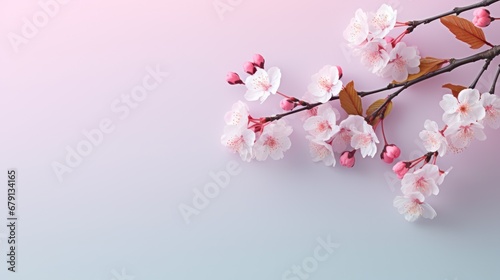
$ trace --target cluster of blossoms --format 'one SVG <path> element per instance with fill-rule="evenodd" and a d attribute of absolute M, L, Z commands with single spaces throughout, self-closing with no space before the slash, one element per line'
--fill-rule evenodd
<path fill-rule="evenodd" d="M 319 106 L 317 110 L 310 110 L 310 117 L 305 120 L 303 127 L 310 134 L 306 137 L 309 142 L 310 152 L 314 162 L 323 161 L 326 166 L 335 166 L 336 162 L 334 152 L 341 153 L 340 160 L 341 165 L 349 168 L 354 166 L 355 162 L 354 153 L 359 149 L 364 159 L 367 156 L 374 157 L 377 151 L 377 144 L 379 141 L 371 125 L 369 125 L 363 117 L 356 115 L 350 115 L 337 125 L 337 120 L 340 116 L 339 112 L 328 104 L 324 104 Z"/>
<path fill-rule="evenodd" d="M 265 160 L 269 157 L 275 160 L 280 159 L 284 157 L 284 152 L 291 148 L 291 143 L 289 136 L 293 130 L 283 119 L 275 122 L 268 122 L 264 119 L 255 119 L 250 116 L 248 106 L 240 100 L 232 106 L 232 110 L 225 115 L 226 126 L 221 140 L 222 144 L 230 148 L 234 153 L 238 152 L 243 161 L 250 161 L 254 159 L 261 161 Z M 264 58 L 260 55 L 255 55 L 252 62 L 248 62 L 244 64 L 244 69 L 249 75 L 243 83 L 238 74 L 234 73 L 229 73 L 226 79 L 229 84 L 246 84 L 247 90 L 244 97 L 250 101 L 260 100 L 261 104 L 272 94 L 276 94 L 281 81 L 281 73 L 279 68 L 275 67 L 270 68 L 268 71 L 264 70 Z"/>
<path fill-rule="evenodd" d="M 500 75 L 500 65 L 490 91 L 480 94 L 475 86 L 492 60 L 500 54 L 500 46 L 496 46 L 483 39 L 484 35 L 478 27 L 485 27 L 499 18 L 492 17 L 487 9 L 475 10 L 473 22 L 450 14 L 471 10 L 474 5 L 455 9 L 450 13 L 420 21 L 396 22 L 397 11 L 384 3 L 375 13 L 365 13 L 359 8 L 344 33 L 344 37 L 371 72 L 394 80 L 385 88 L 361 92 L 356 91 L 353 80 L 345 85 L 342 81 L 343 72 L 340 66 L 326 65 L 313 75 L 305 93 L 301 99 L 289 96 L 279 91 L 281 80 L 281 70 L 275 66 L 265 70 L 265 59 L 258 53 L 242 67 L 248 75 L 244 80 L 235 72 L 229 72 L 225 80 L 232 85 L 241 85 L 247 88 L 244 97 L 247 101 L 258 101 L 262 104 L 272 95 L 280 96 L 282 113 L 268 117 L 255 118 L 250 115 L 248 105 L 241 101 L 236 102 L 224 118 L 226 125 L 220 142 L 246 161 L 274 159 L 279 161 L 291 147 L 290 135 L 294 131 L 282 118 L 300 112 L 305 113 L 302 126 L 306 133 L 312 160 L 328 166 L 335 166 L 338 158 L 341 166 L 352 168 L 355 164 L 355 154 L 359 152 L 363 158 L 376 156 L 380 141 L 375 131 L 380 127 L 384 146 L 380 154 L 381 160 L 390 165 L 402 154 L 398 146 L 388 143 L 384 127 L 384 120 L 392 110 L 392 100 L 408 87 L 429 78 L 451 71 L 459 66 L 479 60 L 486 60 L 483 69 L 469 88 L 448 84 L 444 86 L 450 88 L 453 94 L 445 94 L 439 104 L 444 111 L 442 119 L 444 123 L 441 130 L 437 122 L 430 120 L 425 121 L 423 130 L 419 134 L 427 153 L 413 160 L 397 162 L 392 169 L 401 181 L 401 195 L 394 199 L 393 204 L 407 221 L 414 221 L 421 217 L 432 219 L 438 214 L 426 201 L 428 197 L 439 194 L 440 188 L 451 169 L 444 171 L 437 166 L 437 159 L 449 153 L 459 153 L 466 149 L 474 139 L 482 141 L 486 139 L 485 125 L 497 130 L 500 126 L 500 99 L 494 94 L 497 81 Z M 405 35 L 410 33 L 419 25 L 439 19 L 459 40 L 469 44 L 474 50 L 486 45 L 493 48 L 462 59 L 451 59 L 421 58 L 416 47 L 410 47 L 401 41 Z M 363 112 L 362 97 L 392 89 L 397 89 L 385 98 L 375 101 Z M 331 106 L 329 101 L 340 100 L 340 105 L 348 115 L 342 120 L 339 111 Z M 395 39 L 387 35 L 396 27 L 406 27 L 405 31 Z M 486 1 L 478 4 L 486 6 L 492 3 Z"/>
<path fill-rule="evenodd" d="M 344 37 L 348 42 L 354 54 L 360 57 L 362 63 L 373 73 L 385 78 L 391 78 L 397 82 L 401 82 L 407 79 L 409 74 L 417 74 L 420 70 L 420 58 L 418 49 L 413 46 L 407 46 L 402 40 L 407 33 L 406 31 L 395 38 L 388 36 L 389 32 L 396 26 L 406 26 L 406 24 L 397 22 L 397 11 L 390 6 L 383 4 L 376 12 L 367 14 L 363 10 L 359 9 L 355 12 L 355 17 L 351 19 L 349 26 L 344 30 Z"/>
<path fill-rule="evenodd" d="M 475 139 L 482 141 L 487 138 L 483 130 L 485 124 L 494 129 L 498 129 L 500 125 L 500 99 L 495 95 L 488 92 L 482 94 L 476 89 L 463 89 L 456 98 L 453 94 L 445 94 L 439 106 L 445 111 L 442 118 L 446 126 L 440 131 L 437 123 L 427 119 L 424 124 L 425 130 L 421 131 L 419 135 L 428 154 L 412 161 L 398 162 L 392 169 L 402 181 L 401 190 L 404 196 L 399 196 L 394 199 L 394 205 L 400 213 L 405 215 L 406 220 L 413 221 L 421 217 L 433 219 L 437 214 L 430 205 L 424 202 L 426 197 L 439 194 L 438 186 L 442 184 L 445 177 L 451 169 L 445 172 L 439 169 L 436 164 L 438 155 L 442 157 L 449 151 L 456 153 L 463 151 Z M 423 162 L 423 166 L 419 168 L 415 167 Z"/>
<path fill-rule="evenodd" d="M 246 86 L 247 90 L 244 96 L 247 101 L 254 101 L 258 100 L 262 103 L 271 95 L 280 95 L 285 97 L 280 103 L 283 111 L 289 111 L 299 105 L 306 106 L 313 102 L 325 103 L 306 112 L 308 116 L 303 125 L 308 134 L 310 152 L 314 162 L 322 161 L 328 166 L 336 166 L 335 152 L 341 154 L 340 159 L 341 165 L 347 167 L 353 167 L 355 163 L 354 155 L 358 149 L 364 159 L 367 156 L 374 157 L 377 152 L 377 145 L 379 141 L 372 126 L 363 117 L 356 115 L 351 115 L 337 124 L 341 114 L 327 103 L 332 97 L 337 96 L 342 89 L 342 69 L 337 66 L 328 65 L 312 76 L 310 84 L 304 97 L 305 101 L 290 97 L 278 91 L 281 76 L 279 68 L 273 67 L 266 71 L 264 67 L 264 58 L 257 53 L 252 62 L 245 63 L 243 68 L 249 74 L 244 83 L 237 73 L 231 72 L 227 75 L 226 80 L 231 85 L 241 84 Z M 247 105 L 239 100 L 225 116 L 226 126 L 221 140 L 222 144 L 228 147 L 234 152 L 238 152 L 243 160 L 248 161 L 255 159 L 260 161 L 265 160 L 270 156 L 274 160 L 283 159 L 284 152 L 291 148 L 289 136 L 292 132 L 292 128 L 286 124 L 284 120 L 270 120 L 266 118 L 255 119 L 250 116 Z M 391 162 L 400 155 L 399 149 L 393 145 L 386 145 L 382 157 L 387 162 Z"/>

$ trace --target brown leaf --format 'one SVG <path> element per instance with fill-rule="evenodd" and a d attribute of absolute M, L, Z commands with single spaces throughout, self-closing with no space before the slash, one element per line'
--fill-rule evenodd
<path fill-rule="evenodd" d="M 369 117 L 370 116 L 382 106 L 386 101 L 386 99 L 380 99 L 371 104 L 366 111 L 366 115 Z M 387 103 L 385 111 L 383 115 L 384 118 L 388 116 L 391 112 L 393 107 L 393 104 L 391 100 L 389 103 Z"/>
<path fill-rule="evenodd" d="M 478 49 L 486 44 L 490 44 L 486 40 L 483 30 L 475 26 L 473 23 L 466 19 L 454 15 L 450 15 L 440 19 L 442 24 L 446 26 L 456 37 L 459 40 L 469 44 L 471 49 Z"/>
<path fill-rule="evenodd" d="M 444 59 L 440 59 L 431 57 L 425 57 L 420 59 L 420 63 L 419 67 L 420 69 L 419 73 L 409 75 L 406 81 L 410 81 L 418 78 L 424 75 L 429 73 L 440 69 L 448 60 Z M 398 83 L 394 81 L 393 83 Z"/>
<path fill-rule="evenodd" d="M 358 115 L 362 116 L 363 112 L 362 103 L 361 99 L 358 95 L 358 94 L 354 88 L 354 82 L 352 81 L 351 80 L 339 94 L 340 104 L 341 102 L 341 107 L 350 115 Z"/>
<path fill-rule="evenodd" d="M 442 86 L 443 88 L 447 88 L 451 90 L 453 95 L 457 98 L 458 98 L 458 94 L 463 90 L 468 88 L 467 87 L 459 85 L 454 85 L 449 83 Z"/>

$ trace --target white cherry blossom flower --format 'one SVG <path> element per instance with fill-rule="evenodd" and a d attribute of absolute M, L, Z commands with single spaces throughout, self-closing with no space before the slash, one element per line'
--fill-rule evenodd
<path fill-rule="evenodd" d="M 330 139 L 333 135 L 339 131 L 339 127 L 336 123 L 337 118 L 339 118 L 339 114 L 337 110 L 332 108 L 329 104 L 324 104 L 320 106 L 319 105 L 316 116 L 312 116 L 305 121 L 303 127 L 307 131 L 318 140 L 326 141 Z"/>
<path fill-rule="evenodd" d="M 404 196 L 397 196 L 394 200 L 393 205 L 397 208 L 399 213 L 405 215 L 405 219 L 410 222 L 415 222 L 418 218 L 422 217 L 430 219 L 434 219 L 437 215 L 435 211 L 431 206 L 424 202 L 425 198 L 421 193 L 415 192 L 417 193 L 411 193 Z"/>
<path fill-rule="evenodd" d="M 324 103 L 330 100 L 331 96 L 337 96 L 340 92 L 342 88 L 343 83 L 340 79 L 340 74 L 337 66 L 326 65 L 319 72 L 315 74 L 311 77 L 312 81 L 308 87 L 308 91 L 310 95 L 314 102 L 319 102 Z"/>
<path fill-rule="evenodd" d="M 390 59 L 390 55 L 389 54 L 391 47 L 385 40 L 381 39 L 374 39 L 354 51 L 354 54 L 360 56 L 361 63 L 366 67 L 373 73 L 379 73 L 388 63 Z"/>
<path fill-rule="evenodd" d="M 334 152 L 341 153 L 347 150 L 348 146 L 349 148 L 351 144 L 352 135 L 352 132 L 350 128 L 350 123 L 352 120 L 347 121 L 347 119 L 344 119 L 339 125 L 339 130 L 333 136 L 332 143 L 332 147 Z"/>
<path fill-rule="evenodd" d="M 247 126 L 248 124 L 249 111 L 248 107 L 244 102 L 240 101 L 237 101 L 239 102 L 233 104 L 231 111 L 227 112 L 224 118 L 226 125 L 235 126 Z"/>
<path fill-rule="evenodd" d="M 368 36 L 369 30 L 366 13 L 363 10 L 359 9 L 355 12 L 355 17 L 351 19 L 350 23 L 343 33 L 344 38 L 349 42 L 351 46 L 358 46 L 366 41 Z"/>
<path fill-rule="evenodd" d="M 332 149 L 331 145 L 323 141 L 319 140 L 312 136 L 308 135 L 307 134 L 306 139 L 309 140 L 309 148 L 312 159 L 315 162 L 323 161 L 326 166 L 335 166 L 336 162 Z"/>
<path fill-rule="evenodd" d="M 268 156 L 275 160 L 282 159 L 284 156 L 284 152 L 291 148 L 291 142 L 289 136 L 293 131 L 291 127 L 287 125 L 284 120 L 279 120 L 279 121 L 271 123 L 265 126 L 262 133 L 258 139 L 255 143 L 253 150 L 256 159 L 260 161 L 266 160 Z"/>
<path fill-rule="evenodd" d="M 398 82 L 402 82 L 407 80 L 409 74 L 415 74 L 419 72 L 420 58 L 418 50 L 416 47 L 409 47 L 403 42 L 399 42 L 390 52 L 390 56 L 389 61 L 386 67 L 381 70 L 381 75 L 384 77 L 389 77 Z"/>
<path fill-rule="evenodd" d="M 448 125 L 452 125 L 457 123 L 462 124 L 467 124 L 478 121 L 482 120 L 485 116 L 485 108 L 481 104 L 479 91 L 476 89 L 463 89 L 459 94 L 457 99 L 451 94 L 445 94 L 439 104 L 445 112 L 443 115 L 443 121 Z"/>
<path fill-rule="evenodd" d="M 450 147 L 454 152 L 459 152 L 468 147 L 472 140 L 476 139 L 482 141 L 486 140 L 486 136 L 483 130 L 485 127 L 477 122 L 473 122 L 465 125 L 459 123 L 455 123 L 451 125 L 446 129 L 445 134 Z"/>
<path fill-rule="evenodd" d="M 224 133 L 221 138 L 221 143 L 227 147 L 235 153 L 239 153 L 241 159 L 245 161 L 250 162 L 253 157 L 252 147 L 253 147 L 255 140 L 255 135 L 254 131 L 250 130 L 245 126 L 237 127 L 239 126 L 226 126 Z"/>
<path fill-rule="evenodd" d="M 431 164 L 426 164 L 420 169 L 412 173 L 408 173 L 403 177 L 402 182 L 402 189 L 403 194 L 408 195 L 412 193 L 418 192 L 425 196 L 436 195 L 439 193 L 439 190 L 437 182 L 439 179 L 440 174 L 439 169 L 437 165 Z"/>
<path fill-rule="evenodd" d="M 260 100 L 262 104 L 269 96 L 271 94 L 276 94 L 280 85 L 281 76 L 281 72 L 279 68 L 275 67 L 270 68 L 267 72 L 263 69 L 258 67 L 256 71 L 253 75 L 246 77 L 245 83 L 247 90 L 244 96 L 248 101 L 253 101 Z"/>
<path fill-rule="evenodd" d="M 494 129 L 498 129 L 500 126 L 500 99 L 494 94 L 487 93 L 483 93 L 480 100 L 482 105 L 485 109 L 486 114 L 484 120 L 483 120 L 485 124 Z"/>
<path fill-rule="evenodd" d="M 384 38 L 394 27 L 396 23 L 397 11 L 387 4 L 383 4 L 377 11 L 376 13 L 371 13 L 368 20 L 370 34 L 375 38 Z"/>
<path fill-rule="evenodd" d="M 448 144 L 446 139 L 442 133 L 439 130 L 438 126 L 436 122 L 430 120 L 426 120 L 424 124 L 425 129 L 419 133 L 419 136 L 423 142 L 425 149 L 429 152 L 437 152 L 441 157 L 445 155 L 447 150 Z"/>
<path fill-rule="evenodd" d="M 377 151 L 377 147 L 376 145 L 379 141 L 371 125 L 369 125 L 363 117 L 356 115 L 350 115 L 346 120 L 347 124 L 352 132 L 351 145 L 354 149 L 360 149 L 362 157 L 364 158 L 367 156 L 374 157 Z"/>

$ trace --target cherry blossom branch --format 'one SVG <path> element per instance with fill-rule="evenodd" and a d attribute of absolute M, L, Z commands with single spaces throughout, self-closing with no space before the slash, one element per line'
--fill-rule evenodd
<path fill-rule="evenodd" d="M 373 112 L 372 116 L 376 116 L 385 110 L 387 104 L 393 99 L 406 89 L 416 84 L 431 78 L 451 71 L 462 66 L 482 60 L 491 60 L 500 55 L 500 44 L 489 49 L 464 58 L 458 59 L 453 58 L 449 60 L 449 64 L 439 69 L 412 80 L 400 83 L 389 83 L 386 87 L 370 91 L 358 92 L 359 97 L 363 97 L 397 88 L 399 88 L 398 90 L 388 96 L 384 104 L 380 108 Z M 284 113 L 265 118 L 266 122 L 274 121 L 290 115 L 304 111 L 309 110 L 322 104 L 324 104 L 320 102 L 316 103 L 312 103 L 301 108 Z M 339 99 L 339 96 L 334 96 L 329 100 L 332 101 Z"/>
<path fill-rule="evenodd" d="M 461 7 L 457 7 L 450 11 L 436 16 L 421 20 L 417 20 L 406 22 L 409 26 L 407 29 L 408 33 L 412 32 L 414 29 L 423 24 L 427 24 L 446 16 L 455 14 L 457 16 L 463 12 L 478 8 L 483 7 L 489 6 L 495 3 L 500 1 L 500 0 L 485 0 L 478 2 L 478 3 L 467 6 Z"/>
<path fill-rule="evenodd" d="M 471 85 L 470 84 L 469 88 L 475 88 L 478 82 L 484 73 L 488 68 L 492 60 L 492 58 L 488 58 L 487 60 L 486 58 L 485 65 L 484 63 L 483 67 L 478 75 Z"/>
<path fill-rule="evenodd" d="M 500 65 L 499 65 L 492 85 L 489 92 L 490 94 L 494 94 L 495 92 L 495 90 L 496 84 L 499 78 L 500 74 Z"/>
<path fill-rule="evenodd" d="M 481 60 L 491 60 L 499 55 L 500 55 L 500 44 L 490 49 L 470 56 L 465 58 L 459 59 L 450 59 L 450 63 L 446 66 L 415 79 L 410 81 L 396 85 L 401 88 L 395 92 L 389 95 L 384 103 L 380 107 L 380 108 L 373 112 L 371 116 L 376 116 L 380 114 L 386 107 L 388 103 L 406 89 L 411 86 L 433 77 L 440 75 L 444 73 L 450 72 L 459 67 L 468 64 Z M 362 97 L 367 95 L 362 93 L 357 93 Z"/>

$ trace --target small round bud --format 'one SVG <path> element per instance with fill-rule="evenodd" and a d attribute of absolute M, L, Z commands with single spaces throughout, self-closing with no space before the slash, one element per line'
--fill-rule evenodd
<path fill-rule="evenodd" d="M 285 111 L 289 111 L 293 110 L 296 106 L 296 103 L 293 102 L 286 98 L 284 99 L 282 99 L 280 103 L 280 107 Z"/>
<path fill-rule="evenodd" d="M 336 66 L 338 70 L 339 74 L 339 79 L 341 79 L 343 75 L 343 71 L 341 67 L 340 66 Z"/>
<path fill-rule="evenodd" d="M 401 151 L 400 148 L 393 144 L 390 144 L 386 146 L 384 150 L 388 156 L 394 158 L 392 159 L 397 159 L 401 155 Z"/>
<path fill-rule="evenodd" d="M 340 158 L 340 162 L 342 166 L 349 168 L 352 168 L 355 164 L 355 160 L 354 153 L 352 152 L 346 151 L 344 152 L 343 152 Z"/>
<path fill-rule="evenodd" d="M 397 175 L 399 179 L 402 179 L 409 170 L 409 166 L 411 164 L 408 162 L 404 162 L 402 161 L 397 163 L 393 166 L 393 170 Z"/>
<path fill-rule="evenodd" d="M 489 10 L 483 8 L 479 8 L 477 9 L 473 12 L 473 15 L 476 17 L 490 17 L 490 14 Z"/>
<path fill-rule="evenodd" d="M 245 72 L 251 75 L 253 75 L 256 71 L 257 70 L 255 66 L 252 62 L 246 62 L 243 67 Z"/>
<path fill-rule="evenodd" d="M 258 54 L 255 54 L 253 57 L 253 61 L 254 65 L 260 68 L 264 68 L 265 60 L 262 55 Z"/>
<path fill-rule="evenodd" d="M 230 85 L 243 84 L 243 82 L 237 73 L 233 72 L 229 72 L 226 76 L 226 80 Z"/>

